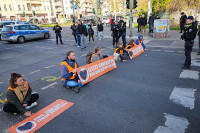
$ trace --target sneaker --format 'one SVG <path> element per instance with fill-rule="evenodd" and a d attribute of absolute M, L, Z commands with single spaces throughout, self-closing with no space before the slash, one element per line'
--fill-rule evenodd
<path fill-rule="evenodd" d="M 12 114 L 16 116 L 18 114 L 19 113 L 14 113 Z"/>
<path fill-rule="evenodd" d="M 73 87 L 72 90 L 77 93 L 80 91 L 80 87 L 79 86 L 77 87 Z"/>
<path fill-rule="evenodd" d="M 90 44 L 90 42 L 87 43 Z"/>
<path fill-rule="evenodd" d="M 83 49 L 85 48 L 81 48 L 81 51 L 85 50 Z"/>
<path fill-rule="evenodd" d="M 36 106 L 37 106 L 37 102 L 32 103 L 30 106 L 24 107 L 28 110 L 33 107 Z"/>
<path fill-rule="evenodd" d="M 79 47 L 81 46 L 76 46 Z"/>
<path fill-rule="evenodd" d="M 87 47 L 84 47 L 85 50 Z"/>

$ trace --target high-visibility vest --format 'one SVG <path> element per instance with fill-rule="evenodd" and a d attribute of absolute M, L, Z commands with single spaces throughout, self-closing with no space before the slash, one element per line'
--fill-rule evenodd
<path fill-rule="evenodd" d="M 91 62 L 92 63 L 93 62 L 92 59 L 94 55 L 97 55 L 99 61 L 99 57 L 95 52 L 94 54 L 92 54 L 90 63 Z M 102 54 L 100 54 L 102 58 L 103 58 Z"/>
<path fill-rule="evenodd" d="M 117 47 L 114 53 L 117 53 L 117 49 L 118 50 L 120 49 L 118 48 Z M 123 49 L 122 50 L 121 48 L 120 53 L 123 54 Z"/>
<path fill-rule="evenodd" d="M 8 90 L 16 91 L 10 86 L 9 87 L 6 92 L 6 94 Z M 25 82 L 27 87 L 27 92 L 29 89 L 29 87 L 28 82 Z M 3 101 L 8 102 L 7 98 Z"/>
<path fill-rule="evenodd" d="M 124 49 L 127 50 L 129 49 L 133 46 L 130 45 L 126 45 L 128 46 Z"/>
<path fill-rule="evenodd" d="M 77 63 L 75 61 L 75 68 L 71 67 L 66 61 L 64 61 L 60 64 L 60 68 L 61 70 L 61 66 L 64 64 L 68 69 L 69 73 L 73 71 L 73 70 L 77 68 Z M 76 73 L 76 71 L 71 78 L 69 79 L 75 79 Z M 62 77 L 62 81 L 65 81 L 64 77 L 63 79 Z M 62 74 L 62 69 L 61 71 L 61 76 Z"/>

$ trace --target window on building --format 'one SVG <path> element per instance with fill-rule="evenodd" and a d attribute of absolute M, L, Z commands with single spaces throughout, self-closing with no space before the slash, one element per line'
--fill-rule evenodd
<path fill-rule="evenodd" d="M 10 4 L 9 7 L 10 11 L 12 11 L 12 6 Z"/>
<path fill-rule="evenodd" d="M 25 10 L 25 5 L 23 5 L 23 10 Z"/>
<path fill-rule="evenodd" d="M 46 11 L 46 6 L 44 6 L 44 10 Z"/>
<path fill-rule="evenodd" d="M 20 12 L 21 8 L 20 5 L 18 5 L 18 9 Z"/>
<path fill-rule="evenodd" d="M 49 6 L 47 6 L 48 12 L 49 10 Z"/>
<path fill-rule="evenodd" d="M 4 5 L 4 10 L 7 11 L 7 8 L 5 4 Z"/>
<path fill-rule="evenodd" d="M 37 10 L 36 6 L 34 6 L 34 10 Z"/>
<path fill-rule="evenodd" d="M 0 6 L 0 12 L 1 10 L 1 4 Z"/>

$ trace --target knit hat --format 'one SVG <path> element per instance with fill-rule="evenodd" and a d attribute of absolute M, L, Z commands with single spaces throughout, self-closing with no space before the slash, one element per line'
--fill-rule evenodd
<path fill-rule="evenodd" d="M 192 16 L 188 16 L 188 18 L 186 19 L 194 20 L 194 17 Z"/>

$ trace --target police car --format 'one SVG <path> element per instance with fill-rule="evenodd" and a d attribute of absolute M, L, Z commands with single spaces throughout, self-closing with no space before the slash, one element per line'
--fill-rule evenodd
<path fill-rule="evenodd" d="M 1 38 L 1 32 L 4 25 L 12 25 L 19 24 L 19 22 L 13 21 L 0 21 L 0 40 Z"/>
<path fill-rule="evenodd" d="M 43 27 L 36 26 L 38 25 L 28 24 L 20 24 L 18 25 L 7 25 L 3 27 L 2 31 L 1 35 L 2 33 L 1 39 L 5 41 L 12 42 L 24 43 L 25 41 L 30 40 L 42 38 L 47 39 L 50 37 L 50 31 L 42 28 Z"/>

